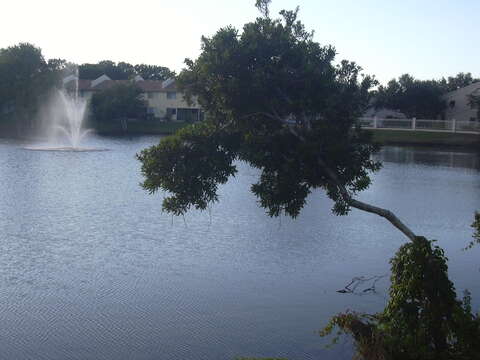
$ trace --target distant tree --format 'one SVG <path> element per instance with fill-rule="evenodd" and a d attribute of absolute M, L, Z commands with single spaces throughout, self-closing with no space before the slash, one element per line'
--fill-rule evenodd
<path fill-rule="evenodd" d="M 133 78 L 137 74 L 141 76 L 146 80 L 164 80 L 175 76 L 175 72 L 171 71 L 169 68 L 155 65 L 140 64 L 134 65 L 124 62 L 119 62 L 118 64 L 112 61 L 105 60 L 95 64 L 83 64 L 79 66 L 79 74 L 80 78 L 93 80 L 104 74 L 108 76 L 113 80 L 124 80 Z"/>
<path fill-rule="evenodd" d="M 104 74 L 108 76 L 113 80 L 125 80 L 131 78 L 134 73 L 133 65 L 124 62 L 116 63 L 107 59 L 96 64 L 83 64 L 79 66 L 79 77 L 83 79 L 88 79 L 92 80 L 97 78 Z"/>
<path fill-rule="evenodd" d="M 143 64 L 139 64 L 134 66 L 135 73 L 141 76 L 146 80 L 166 80 L 169 78 L 175 77 L 175 72 L 170 70 L 169 68 L 160 66 Z"/>
<path fill-rule="evenodd" d="M 16 122 L 19 127 L 26 127 L 31 128 L 35 126 L 34 119 L 39 106 L 48 95 L 51 88 L 55 86 L 58 79 L 57 73 L 61 70 L 63 64 L 63 60 L 52 60 L 47 63 L 44 58 L 40 49 L 29 43 L 22 43 L 0 50 L 0 108 L 7 105 L 13 109 Z"/>
<path fill-rule="evenodd" d="M 127 84 L 121 83 L 110 88 L 94 94 L 91 99 L 90 107 L 94 120 L 98 122 L 107 122 L 124 121 L 129 118 L 141 118 L 145 116 L 146 112 L 146 103 L 142 95 L 142 90 L 133 83 Z"/>
<path fill-rule="evenodd" d="M 445 92 L 448 92 L 456 90 L 469 85 L 475 82 L 480 81 L 480 79 L 477 79 L 473 78 L 471 73 L 470 72 L 466 73 L 461 72 L 456 75 L 457 76 L 452 77 L 450 76 L 446 81 L 443 77 L 439 82 L 444 89 Z"/>
<path fill-rule="evenodd" d="M 376 96 L 375 105 L 377 108 L 382 107 L 398 110 L 410 117 L 430 119 L 434 119 L 441 116 L 446 107 L 445 101 L 442 98 L 444 91 L 440 83 L 434 80 L 422 80 L 414 79 L 410 74 L 404 74 L 397 79 L 399 80 L 394 79 L 388 82 L 387 86 L 379 86 Z"/>

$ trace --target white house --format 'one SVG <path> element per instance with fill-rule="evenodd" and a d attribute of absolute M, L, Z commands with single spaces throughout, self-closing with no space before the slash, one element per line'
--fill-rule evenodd
<path fill-rule="evenodd" d="M 144 80 L 141 76 L 137 75 L 133 80 L 111 80 L 107 75 L 103 75 L 94 80 L 78 79 L 78 90 L 79 96 L 86 98 L 88 102 L 94 93 L 110 88 L 117 84 L 135 82 L 138 87 L 143 91 L 144 97 L 147 102 L 147 112 L 156 119 L 163 120 L 190 121 L 197 121 L 203 119 L 203 113 L 198 103 L 194 100 L 192 104 L 188 104 L 183 94 L 178 91 L 174 79 L 169 79 L 164 81 L 148 80 Z M 77 79 L 73 74 L 63 79 L 64 86 L 72 86 Z"/>
<path fill-rule="evenodd" d="M 468 99 L 470 95 L 480 95 L 480 81 L 448 93 L 443 96 L 447 106 L 445 113 L 445 119 L 448 120 L 455 119 L 458 121 L 473 121 L 480 120 L 477 117 L 477 109 L 472 108 L 469 104 L 469 99 Z"/>

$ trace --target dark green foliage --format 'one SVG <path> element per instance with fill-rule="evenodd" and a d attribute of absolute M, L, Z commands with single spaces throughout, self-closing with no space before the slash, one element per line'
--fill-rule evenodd
<path fill-rule="evenodd" d="M 441 83 L 434 80 L 418 80 L 407 74 L 403 74 L 398 80 L 394 79 L 388 82 L 387 86 L 380 86 L 377 93 L 375 104 L 376 107 L 384 107 L 400 111 L 409 117 L 415 117 L 419 119 L 435 119 L 441 115 L 447 106 L 441 96 L 446 92 Z"/>
<path fill-rule="evenodd" d="M 138 64 L 134 66 L 135 73 L 141 76 L 146 80 L 166 80 L 175 77 L 175 72 L 170 70 L 169 68 L 160 66 L 143 64 Z"/>
<path fill-rule="evenodd" d="M 480 243 L 480 213 L 478 212 L 475 213 L 474 221 L 471 226 L 474 230 L 474 232 L 473 236 L 474 240 L 473 240 L 467 245 L 466 249 L 471 249 L 476 244 Z"/>
<path fill-rule="evenodd" d="M 231 148 L 237 140 L 233 137 L 220 136 L 209 123 L 198 123 L 177 131 L 177 135 L 166 138 L 159 144 L 141 152 L 137 157 L 142 163 L 142 172 L 146 178 L 143 187 L 151 193 L 157 191 L 160 183 L 162 188 L 176 194 L 176 196 L 165 199 L 163 205 L 164 209 L 176 215 L 184 214 L 192 204 L 198 209 L 206 209 L 208 204 L 217 200 L 217 186 L 227 181 L 230 176 L 235 174 L 236 170 L 232 163 L 237 154 Z"/>
<path fill-rule="evenodd" d="M 358 354 L 368 360 L 372 359 L 407 360 L 478 359 L 480 350 L 480 320 L 477 315 L 472 314 L 468 292 L 463 301 L 457 300 L 453 284 L 448 277 L 447 259 L 442 249 L 422 237 L 417 237 L 415 241 L 402 246 L 391 261 L 391 277 L 390 298 L 385 310 L 381 313 L 371 316 L 363 314 L 347 313 L 335 316 L 321 333 L 322 337 L 330 333 L 336 325 L 344 333 L 352 335 L 357 346 Z"/>
<path fill-rule="evenodd" d="M 117 65 L 115 62 L 108 60 L 98 62 L 97 64 L 90 64 L 86 63 L 78 66 L 79 74 L 80 79 L 90 79 L 92 80 L 97 78 L 104 74 L 108 76 L 113 80 L 125 80 L 129 79 L 135 75 L 134 67 L 130 64 L 123 62 L 119 62 Z"/>
<path fill-rule="evenodd" d="M 409 117 L 415 117 L 419 119 L 435 119 L 442 116 L 447 104 L 441 97 L 446 93 L 469 85 L 480 80 L 472 77 L 471 73 L 459 73 L 455 76 L 447 79 L 443 78 L 439 80 L 419 80 L 414 78 L 408 74 L 404 74 L 397 79 L 393 79 L 385 86 L 381 85 L 378 89 L 375 100 L 375 105 L 377 108 L 384 107 L 400 111 Z M 471 104 L 475 106 L 475 99 Z"/>
<path fill-rule="evenodd" d="M 95 79 L 104 74 L 108 76 L 113 80 L 125 80 L 133 78 L 136 75 L 140 75 L 146 80 L 164 80 L 175 76 L 175 72 L 171 71 L 169 68 L 155 65 L 140 64 L 134 65 L 124 62 L 116 63 L 107 59 L 96 64 L 85 64 L 79 65 L 79 77 L 82 79 Z"/>
<path fill-rule="evenodd" d="M 94 120 L 98 122 L 108 122 L 131 118 L 141 118 L 145 117 L 146 111 L 146 103 L 142 96 L 142 90 L 137 87 L 134 83 L 126 84 L 120 83 L 110 88 L 94 94 L 91 99 L 91 110 Z"/>
<path fill-rule="evenodd" d="M 34 119 L 39 106 L 46 98 L 53 87 L 56 86 L 59 79 L 59 75 L 66 65 L 66 61 L 59 59 L 45 60 L 40 49 L 28 43 L 22 43 L 6 48 L 0 50 L 0 111 L 10 111 L 17 124 L 17 128 L 27 128 L 31 129 L 35 126 Z"/>
<path fill-rule="evenodd" d="M 439 82 L 442 87 L 443 87 L 445 92 L 448 92 L 456 90 L 469 85 L 475 82 L 480 81 L 480 79 L 473 78 L 471 73 L 470 72 L 466 73 L 461 72 L 456 75 L 457 76 L 452 77 L 450 76 L 446 79 L 442 78 Z"/>
<path fill-rule="evenodd" d="M 143 185 L 150 192 L 162 189 L 170 194 L 164 201 L 164 209 L 175 214 L 183 214 L 191 206 L 202 209 L 217 198 L 217 185 L 226 181 L 235 171 L 234 160 L 242 160 L 262 171 L 259 180 L 251 189 L 271 216 L 276 216 L 283 212 L 291 216 L 297 216 L 312 189 L 323 188 L 336 203 L 334 210 L 339 214 L 345 214 L 350 209 L 342 200 L 337 186 L 328 179 L 326 167 L 334 171 L 339 180 L 352 194 L 368 187 L 370 183 L 369 172 L 377 170 L 380 165 L 370 159 L 378 147 L 371 143 L 369 135 L 354 127 L 357 118 L 362 114 L 370 99 L 369 89 L 376 81 L 370 77 L 361 75 L 361 67 L 347 60 L 334 65 L 335 51 L 331 46 L 322 46 L 313 40 L 312 36 L 297 19 L 297 11 L 281 11 L 281 19 L 271 19 L 268 14 L 268 1 L 259 1 L 264 16 L 244 25 L 242 33 L 231 27 L 222 28 L 211 38 L 202 38 L 202 53 L 196 61 L 186 60 L 187 67 L 178 78 L 179 85 L 188 98 L 196 97 L 208 115 L 205 124 L 194 126 L 162 141 L 159 145 L 143 151 L 139 158 L 143 162 L 142 171 L 146 179 Z"/>

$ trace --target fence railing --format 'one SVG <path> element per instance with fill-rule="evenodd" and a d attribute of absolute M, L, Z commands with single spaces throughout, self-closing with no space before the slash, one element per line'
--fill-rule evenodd
<path fill-rule="evenodd" d="M 380 129 L 399 130 L 413 130 L 420 131 L 441 132 L 464 133 L 473 133 L 480 134 L 480 123 L 476 121 L 470 121 L 444 120 L 416 119 L 417 118 L 407 119 L 394 119 L 380 118 L 372 117 L 374 118 L 361 117 L 358 121 L 362 128 Z"/>

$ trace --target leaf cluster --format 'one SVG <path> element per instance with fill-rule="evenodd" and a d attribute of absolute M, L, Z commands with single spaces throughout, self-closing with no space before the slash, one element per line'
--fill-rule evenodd
<path fill-rule="evenodd" d="M 165 190 L 169 195 L 164 202 L 164 209 L 176 214 L 182 214 L 191 206 L 204 209 L 206 202 L 216 201 L 217 184 L 226 181 L 226 175 L 234 173 L 234 161 L 241 160 L 260 170 L 260 178 L 251 189 L 270 216 L 276 216 L 283 212 L 294 217 L 298 215 L 312 189 L 323 188 L 336 203 L 334 209 L 337 214 L 346 214 L 349 209 L 338 190 L 338 186 L 329 179 L 325 167 L 333 169 L 340 183 L 353 193 L 363 190 L 370 185 L 369 173 L 380 168 L 370 157 L 378 148 L 366 133 L 355 127 L 356 120 L 363 112 L 370 100 L 370 89 L 376 82 L 372 77 L 363 75 L 358 64 L 344 60 L 335 65 L 335 49 L 329 45 L 323 46 L 313 40 L 313 36 L 298 19 L 298 10 L 280 12 L 280 18 L 272 19 L 267 10 L 269 1 L 261 2 L 264 16 L 244 25 L 242 32 L 232 27 L 221 28 L 212 38 L 202 38 L 202 52 L 195 61 L 186 59 L 187 68 L 178 76 L 178 84 L 188 99 L 196 98 L 207 114 L 206 125 L 193 127 L 161 142 L 167 143 L 145 150 L 139 158 L 143 164 L 144 186 L 148 191 Z M 194 150 L 198 148 L 204 151 L 200 157 Z M 192 169 L 179 172 L 184 166 Z M 220 157 L 222 161 L 221 167 L 217 162 Z M 186 150 L 187 143 L 191 151 Z"/>
<path fill-rule="evenodd" d="M 43 56 L 40 48 L 28 43 L 19 43 L 19 44 L 5 48 L 0 49 L 0 109 L 4 109 L 4 107 L 12 108 L 14 117 L 16 121 L 21 123 L 30 122 L 31 125 L 37 110 L 42 102 L 46 99 L 49 94 L 49 90 L 55 87 L 58 83 L 60 73 L 66 63 L 63 59 L 53 59 L 46 61 Z"/>
<path fill-rule="evenodd" d="M 397 79 L 390 80 L 387 85 L 378 88 L 375 104 L 377 108 L 383 107 L 398 110 L 410 117 L 415 117 L 421 119 L 435 119 L 440 116 L 446 108 L 446 104 L 442 97 L 445 92 L 445 84 L 435 80 L 422 80 L 416 79 L 408 74 L 404 74 Z"/>
<path fill-rule="evenodd" d="M 417 237 L 415 241 L 402 246 L 391 261 L 391 276 L 390 299 L 384 311 L 373 316 L 349 312 L 335 316 L 320 335 L 324 336 L 331 333 L 335 327 L 340 327 L 340 332 L 352 335 L 355 341 L 359 355 L 366 359 L 414 360 L 419 359 L 476 359 L 480 350 L 480 320 L 478 315 L 472 314 L 468 292 L 463 301 L 457 299 L 453 284 L 448 277 L 447 259 L 442 249 L 422 237 Z"/>
<path fill-rule="evenodd" d="M 104 74 L 108 76 L 113 80 L 125 80 L 132 79 L 135 75 L 139 75 L 146 80 L 165 80 L 175 76 L 175 72 L 166 67 L 154 65 L 140 64 L 133 65 L 126 62 L 120 62 L 116 63 L 109 60 L 104 60 L 94 64 L 90 63 L 85 63 L 78 66 L 79 72 L 79 77 L 82 79 L 90 79 L 92 80 L 97 78 Z"/>
<path fill-rule="evenodd" d="M 90 105 L 92 115 L 95 121 L 104 122 L 108 122 L 122 119 L 143 117 L 146 113 L 146 103 L 142 94 L 142 90 L 133 83 L 120 83 L 102 91 L 93 94 Z"/>

